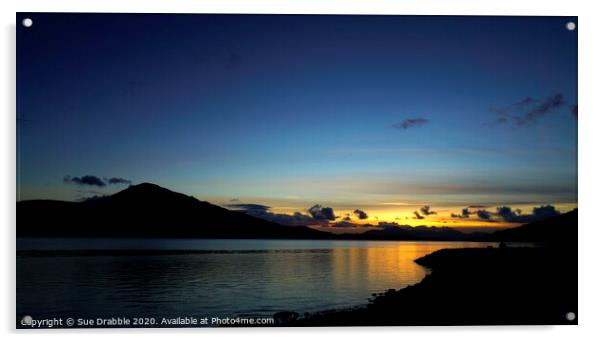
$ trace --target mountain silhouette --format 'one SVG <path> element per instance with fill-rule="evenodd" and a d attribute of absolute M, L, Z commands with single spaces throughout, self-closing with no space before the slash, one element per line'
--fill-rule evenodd
<path fill-rule="evenodd" d="M 159 237 L 182 238 L 297 238 L 318 239 L 329 238 L 332 234 L 301 226 L 285 226 L 253 217 L 243 213 L 229 210 L 180 193 L 174 192 L 151 183 L 142 183 L 128 188 L 113 195 L 82 202 L 72 202 L 48 200 L 30 200 L 17 202 L 17 236 L 70 237 Z"/>

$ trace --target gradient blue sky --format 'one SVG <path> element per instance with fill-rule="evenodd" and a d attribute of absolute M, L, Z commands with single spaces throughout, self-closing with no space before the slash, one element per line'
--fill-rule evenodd
<path fill-rule="evenodd" d="M 88 187 L 63 182 L 65 176 L 123 177 L 136 183 L 148 181 L 216 203 L 233 199 L 265 203 L 284 213 L 300 210 L 314 203 L 329 205 L 342 212 L 359 206 L 381 212 L 388 202 L 407 206 L 410 212 L 423 203 L 450 210 L 472 204 L 525 206 L 551 203 L 564 208 L 577 206 L 577 121 L 569 109 L 577 103 L 577 31 L 568 31 L 564 25 L 575 17 L 520 17 L 168 15 L 17 14 L 17 23 L 26 16 L 34 20 L 32 28 L 17 27 L 18 199 L 51 198 L 74 200 L 95 192 L 111 194 L 124 186 Z M 559 93 L 563 103 L 522 124 L 496 122 L 499 110 L 516 117 L 523 117 Z M 404 130 L 393 125 L 417 117 L 429 121 Z M 527 106 L 516 105 L 527 98 Z"/>

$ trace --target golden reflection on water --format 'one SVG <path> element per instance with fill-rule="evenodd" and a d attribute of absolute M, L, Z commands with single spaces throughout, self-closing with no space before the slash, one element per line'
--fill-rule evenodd
<path fill-rule="evenodd" d="M 383 284 L 391 285 L 395 284 L 394 288 L 399 289 L 419 282 L 428 274 L 429 270 L 415 263 L 414 260 L 441 249 L 449 248 L 482 247 L 484 244 L 435 242 L 429 243 L 421 242 L 417 243 L 411 242 L 393 242 L 383 246 L 383 242 L 377 242 L 374 246 L 368 245 L 364 247 L 346 248 L 334 248 L 332 255 L 332 273 L 334 288 L 345 288 L 352 284 L 356 287 L 363 287 L 367 289 L 382 289 Z"/>

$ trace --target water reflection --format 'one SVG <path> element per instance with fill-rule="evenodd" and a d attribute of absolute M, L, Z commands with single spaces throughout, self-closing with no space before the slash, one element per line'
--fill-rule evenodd
<path fill-rule="evenodd" d="M 242 315 L 253 316 L 270 315 L 279 310 L 294 310 L 302 313 L 365 304 L 372 293 L 406 286 L 420 281 L 428 271 L 412 261 L 442 248 L 474 247 L 490 245 L 486 243 L 338 241 L 296 241 L 254 240 L 247 242 L 232 240 L 187 240 L 183 242 L 164 240 L 164 248 L 194 250 L 192 254 L 134 255 L 73 256 L 36 257 L 17 256 L 17 315 L 99 317 L 146 315 L 151 316 L 190 315 L 225 316 Z M 52 242 L 21 241 L 20 249 L 72 249 L 74 241 Z M 99 249 L 131 249 L 125 241 L 96 241 Z"/>

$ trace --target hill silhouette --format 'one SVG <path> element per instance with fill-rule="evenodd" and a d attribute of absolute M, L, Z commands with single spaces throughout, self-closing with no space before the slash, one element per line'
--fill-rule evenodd
<path fill-rule="evenodd" d="M 577 245 L 577 241 L 578 235 L 577 231 L 578 221 L 578 211 L 575 209 L 572 211 L 547 219 L 523 225 L 519 227 L 497 231 L 482 238 L 488 241 L 527 242 L 537 242 L 568 245 L 569 244 Z"/>
<path fill-rule="evenodd" d="M 113 195 L 82 202 L 71 202 L 47 200 L 34 200 L 17 202 L 17 236 L 68 237 L 160 237 L 183 238 L 299 238 L 318 239 L 329 238 L 332 234 L 301 226 L 285 226 L 226 209 L 180 193 L 174 192 L 151 183 L 142 183 L 128 188 Z"/>

